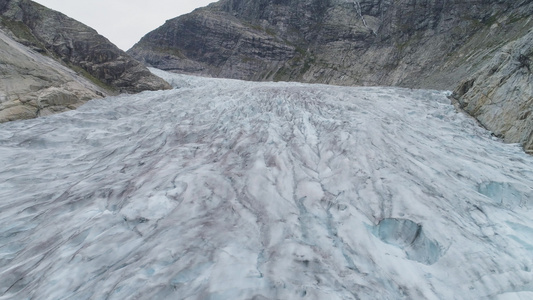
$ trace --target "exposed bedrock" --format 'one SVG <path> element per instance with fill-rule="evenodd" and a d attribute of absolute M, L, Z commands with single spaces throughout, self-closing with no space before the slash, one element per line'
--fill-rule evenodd
<path fill-rule="evenodd" d="M 363 1 L 329 0 L 254 1 L 246 0 L 223 0 L 185 15 L 169 20 L 162 26 L 148 34 L 128 52 L 140 60 L 160 69 L 222 77 L 255 80 L 286 80 L 351 85 L 395 85 L 426 88 L 453 88 L 464 76 L 481 67 L 477 63 L 484 62 L 490 54 L 504 44 L 521 36 L 527 31 L 533 6 L 529 1 L 484 1 L 474 0 L 449 2 L 441 0 L 423 1 L 404 0 L 398 1 L 369 0 Z"/>
<path fill-rule="evenodd" d="M 0 122 L 34 117 L 76 108 L 90 99 L 120 93 L 135 93 L 147 90 L 169 89 L 170 87 L 164 80 L 150 73 L 146 67 L 118 48 L 91 28 L 58 12 L 49 9 L 30 0 L 0 0 L 0 27 L 3 31 L 0 36 Z"/>
<path fill-rule="evenodd" d="M 460 105 L 464 110 L 478 119 L 481 124 L 508 143 L 520 143 L 528 153 L 533 153 L 533 74 L 532 70 L 533 50 L 533 30 L 529 30 L 527 34 L 520 38 L 505 45 L 480 71 L 465 79 L 454 92 L 454 97 L 459 100 Z"/>

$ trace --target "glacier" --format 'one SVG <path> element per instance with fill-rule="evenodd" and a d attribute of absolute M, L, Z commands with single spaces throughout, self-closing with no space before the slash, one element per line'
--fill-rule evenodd
<path fill-rule="evenodd" d="M 37 119 L 0 124 L 0 299 L 533 299 L 533 159 L 517 145 L 504 144 L 451 104 L 448 92 L 387 87 L 344 87 L 290 83 L 262 83 L 186 76 L 151 70 L 171 83 L 175 89 L 92 100 L 77 110 Z"/>

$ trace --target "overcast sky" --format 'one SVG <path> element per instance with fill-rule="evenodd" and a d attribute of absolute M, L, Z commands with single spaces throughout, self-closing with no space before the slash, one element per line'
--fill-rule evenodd
<path fill-rule="evenodd" d="M 217 2 L 214 0 L 33 0 L 50 8 L 61 12 L 93 28 L 106 37 L 120 48 L 127 51 L 147 33 L 155 29 L 161 25 L 167 20 L 190 12 L 196 8 L 205 6 L 212 2 Z"/>

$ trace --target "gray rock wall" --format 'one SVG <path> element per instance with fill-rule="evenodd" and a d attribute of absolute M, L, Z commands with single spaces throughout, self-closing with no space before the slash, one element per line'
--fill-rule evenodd
<path fill-rule="evenodd" d="M 75 108 L 92 98 L 119 93 L 135 93 L 145 90 L 155 90 L 171 88 L 165 81 L 150 73 L 146 67 L 115 46 L 94 30 L 60 13 L 28 0 L 1 0 L 0 5 L 0 27 L 3 31 L 1 45 L 2 49 L 0 71 L 0 122 L 23 118 L 29 118 Z"/>
<path fill-rule="evenodd" d="M 464 66 L 464 56 L 471 56 L 472 61 L 482 59 L 487 49 L 491 50 L 495 46 L 476 34 L 496 24 L 509 32 L 533 11 L 530 1 L 446 1 L 442 0 L 424 1 L 403 0 L 399 1 L 370 0 L 364 1 L 332 0 L 325 1 L 309 0 L 274 1 L 270 0 L 222 0 L 203 9 L 199 9 L 188 15 L 169 20 L 161 27 L 148 34 L 128 52 L 138 59 L 152 66 L 172 71 L 251 80 L 285 80 L 350 85 L 395 85 L 413 87 L 452 89 L 459 81 L 455 75 L 462 76 L 469 73 L 464 69 L 457 75 L 457 68 Z M 470 43 L 473 38 L 477 41 L 474 46 Z"/>
<path fill-rule="evenodd" d="M 498 136 L 503 138 L 505 142 L 523 144 L 526 151 L 533 154 L 533 60 L 533 28 L 526 35 L 505 45 L 483 69 L 463 81 L 454 92 L 453 96 L 457 99 L 464 110 L 475 117 L 486 127 Z"/>

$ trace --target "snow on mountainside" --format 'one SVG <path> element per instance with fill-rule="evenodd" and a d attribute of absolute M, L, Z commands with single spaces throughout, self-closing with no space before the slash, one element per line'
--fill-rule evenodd
<path fill-rule="evenodd" d="M 78 110 L 39 119 L 0 124 L 0 244 L 0 299 L 435 299 L 529 299 L 533 297 L 533 157 L 527 155 L 516 145 L 504 145 L 451 105 L 445 92 L 396 88 L 360 88 L 288 83 L 257 83 L 156 73 L 178 88 L 90 101 Z"/>

